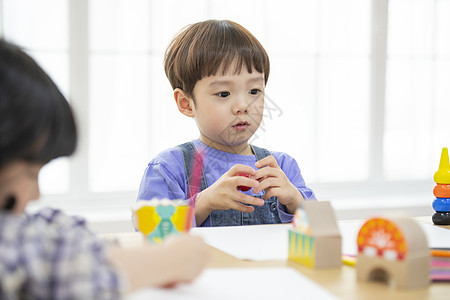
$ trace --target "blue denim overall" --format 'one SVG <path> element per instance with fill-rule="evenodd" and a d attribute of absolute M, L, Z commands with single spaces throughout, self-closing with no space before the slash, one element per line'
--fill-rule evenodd
<path fill-rule="evenodd" d="M 212 226 L 230 226 L 247 225 L 270 224 L 281 223 L 278 213 L 277 204 L 277 197 L 272 197 L 265 201 L 264 206 L 258 206 L 246 204 L 244 205 L 254 206 L 254 211 L 250 213 L 244 213 L 233 209 L 213 211 L 210 216 Z M 191 174 L 192 166 L 195 150 L 193 143 L 188 142 L 177 146 L 182 150 L 185 170 L 188 187 L 191 186 Z M 269 151 L 265 149 L 250 145 L 258 161 L 267 156 L 271 155 Z M 195 189 L 201 191 L 208 187 L 204 173 L 203 174 L 200 189 Z M 254 197 L 262 198 L 262 195 L 255 195 Z"/>

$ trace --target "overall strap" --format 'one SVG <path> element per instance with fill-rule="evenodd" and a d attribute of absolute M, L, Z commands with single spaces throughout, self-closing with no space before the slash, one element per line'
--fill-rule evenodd
<path fill-rule="evenodd" d="M 193 165 L 196 150 L 194 144 L 191 142 L 186 142 L 186 143 L 176 146 L 181 149 L 183 156 L 184 165 L 187 183 L 187 193 L 189 193 L 189 187 L 191 186 Z M 199 190 L 198 188 L 195 190 L 202 191 L 208 187 L 205 176 L 204 171 L 204 167 L 202 170 L 202 175 L 201 186 Z M 188 195 L 189 198 L 193 195 Z"/>
<path fill-rule="evenodd" d="M 267 149 L 258 147 L 253 145 L 250 145 L 252 149 L 255 154 L 256 158 L 256 161 L 258 161 L 262 159 L 267 156 L 270 156 L 271 154 Z"/>

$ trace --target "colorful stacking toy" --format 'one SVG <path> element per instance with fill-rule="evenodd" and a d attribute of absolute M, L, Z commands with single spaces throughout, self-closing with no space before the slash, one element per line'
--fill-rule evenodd
<path fill-rule="evenodd" d="M 443 147 L 438 171 L 434 174 L 434 180 L 437 184 L 433 191 L 434 195 L 436 198 L 433 202 L 433 208 L 436 212 L 432 217 L 433 223 L 437 225 L 450 225 L 450 165 L 448 152 L 448 148 L 444 148 Z"/>

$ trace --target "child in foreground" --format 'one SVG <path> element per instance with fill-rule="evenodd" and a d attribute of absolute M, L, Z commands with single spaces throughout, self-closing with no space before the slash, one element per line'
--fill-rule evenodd
<path fill-rule="evenodd" d="M 164 64 L 166 74 L 171 84 L 178 109 L 184 115 L 194 119 L 200 132 L 199 139 L 165 150 L 151 161 L 145 171 L 139 189 L 138 200 L 150 200 L 154 198 L 181 199 L 195 200 L 195 225 L 200 226 L 215 226 L 269 224 L 290 222 L 296 209 L 301 201 L 315 199 L 314 193 L 306 185 L 295 159 L 283 152 L 273 152 L 251 145 L 249 141 L 261 124 L 264 107 L 264 91 L 268 80 L 270 68 L 268 55 L 257 39 L 247 30 L 238 24 L 225 20 L 210 20 L 190 25 L 174 38 L 166 51 Z M 200 186 L 192 187 L 196 180 L 191 174 L 194 153 L 200 153 L 203 158 L 203 173 Z M 199 190 L 198 194 L 190 195 L 190 190 Z"/>
<path fill-rule="evenodd" d="M 71 155 L 75 151 L 77 140 L 77 132 L 71 108 L 54 83 L 36 62 L 15 45 L 0 40 L 0 299 L 119 299 L 127 292 L 150 286 L 170 286 L 182 282 L 189 282 L 199 275 L 207 260 L 207 246 L 196 236 L 184 236 L 175 238 L 160 246 L 152 247 L 120 248 L 107 245 L 88 229 L 83 219 L 66 215 L 57 209 L 45 208 L 31 215 L 25 212 L 28 202 L 39 198 L 38 175 L 41 168 L 54 158 Z"/>

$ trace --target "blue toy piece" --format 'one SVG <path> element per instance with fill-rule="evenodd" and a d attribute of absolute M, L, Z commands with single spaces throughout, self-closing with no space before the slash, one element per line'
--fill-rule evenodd
<path fill-rule="evenodd" d="M 450 212 L 450 198 L 436 198 L 433 202 L 432 204 L 433 208 L 436 212 Z"/>

